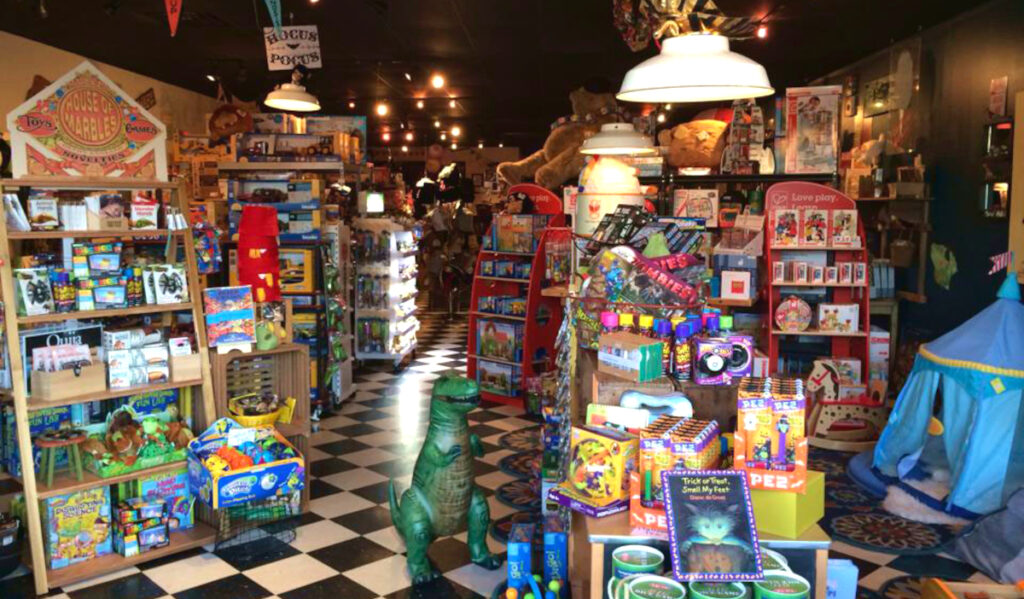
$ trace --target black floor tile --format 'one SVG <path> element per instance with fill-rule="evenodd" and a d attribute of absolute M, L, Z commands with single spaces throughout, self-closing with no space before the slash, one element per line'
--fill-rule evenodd
<path fill-rule="evenodd" d="M 364 411 L 346 415 L 353 419 L 364 423 L 391 417 L 392 415 L 376 409 L 372 409 Z"/>
<path fill-rule="evenodd" d="M 314 523 L 325 519 L 323 517 L 311 511 L 304 513 L 300 515 L 298 520 L 295 526 L 301 526 Z"/>
<path fill-rule="evenodd" d="M 353 453 L 370 448 L 370 446 L 351 439 L 345 439 L 321 445 L 315 446 L 320 450 L 335 456 L 342 456 L 349 453 Z"/>
<path fill-rule="evenodd" d="M 450 537 L 433 542 L 428 549 L 428 556 L 438 569 L 443 573 L 451 571 L 471 563 L 469 548 L 467 544 Z"/>
<path fill-rule="evenodd" d="M 331 431 L 345 436 L 351 438 L 374 433 L 382 431 L 381 429 L 365 423 L 359 423 L 333 429 Z"/>
<path fill-rule="evenodd" d="M 507 416 L 484 409 L 468 414 L 467 418 L 470 422 L 479 423 L 484 423 L 495 420 L 507 418 Z"/>
<path fill-rule="evenodd" d="M 364 400 L 360 402 L 364 405 L 376 408 L 392 407 L 398 403 L 398 399 L 393 396 L 385 396 L 377 398 Z"/>
<path fill-rule="evenodd" d="M 485 456 L 486 455 L 503 450 L 503 448 L 497 445 L 482 441 L 481 444 L 483 448 Z"/>
<path fill-rule="evenodd" d="M 402 458 L 369 466 L 366 468 L 390 478 L 397 478 L 412 473 L 418 451 L 413 451 Z"/>
<path fill-rule="evenodd" d="M 307 554 L 340 572 L 347 571 L 395 555 L 393 552 L 363 537 L 360 537 L 313 551 Z"/>
<path fill-rule="evenodd" d="M 473 461 L 473 467 L 474 477 L 482 476 L 499 470 L 499 468 L 478 459 Z"/>
<path fill-rule="evenodd" d="M 204 554 L 208 552 L 201 547 L 191 549 L 170 555 L 141 563 L 136 566 L 141 570 L 148 570 L 184 559 Z"/>
<path fill-rule="evenodd" d="M 442 577 L 429 583 L 407 588 L 388 595 L 385 599 L 484 599 L 484 597 L 452 581 Z"/>
<path fill-rule="evenodd" d="M 388 489 L 389 481 L 382 481 L 382 482 L 350 491 L 353 493 L 376 504 L 380 504 L 388 501 Z"/>
<path fill-rule="evenodd" d="M 262 599 L 273 594 L 251 579 L 241 574 L 231 576 L 180 592 L 174 594 L 175 599 Z M 187 572 L 183 572 L 182 576 L 187 576 Z"/>
<path fill-rule="evenodd" d="M 164 596 L 166 593 L 155 583 L 142 573 L 137 573 L 129 576 L 106 582 L 68 593 L 70 599 L 153 599 Z"/>
<path fill-rule="evenodd" d="M 478 424 L 469 426 L 469 431 L 477 435 L 482 439 L 506 432 L 504 429 L 493 427 L 486 424 Z"/>
<path fill-rule="evenodd" d="M 356 468 L 356 466 L 345 461 L 335 458 L 328 458 L 311 462 L 309 466 L 310 472 L 314 477 L 322 477 L 350 470 Z"/>
<path fill-rule="evenodd" d="M 391 515 L 390 511 L 379 506 L 369 508 L 336 517 L 331 520 L 362 535 L 365 535 L 392 525 Z"/>
<path fill-rule="evenodd" d="M 342 490 L 327 483 L 319 479 L 314 478 L 313 480 L 309 481 L 310 495 L 311 500 L 320 498 L 342 492 Z"/>
<path fill-rule="evenodd" d="M 4 599 L 35 599 L 39 596 L 35 593 L 34 578 L 30 573 L 25 575 L 0 580 L 0 596 Z M 51 589 L 43 598 L 60 594 L 60 589 Z"/>
<path fill-rule="evenodd" d="M 282 599 L 373 599 L 376 594 L 342 575 L 337 575 L 297 589 L 283 593 L 278 596 Z"/>
<path fill-rule="evenodd" d="M 265 537 L 260 539 L 221 549 L 216 550 L 215 554 L 223 560 L 241 571 L 250 569 L 302 553 L 288 544 L 271 537 Z"/>

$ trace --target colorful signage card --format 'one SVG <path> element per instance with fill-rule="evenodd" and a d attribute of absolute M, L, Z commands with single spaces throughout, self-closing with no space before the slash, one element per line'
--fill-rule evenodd
<path fill-rule="evenodd" d="M 662 477 L 669 531 L 670 549 L 674 576 L 677 580 L 722 582 L 759 580 L 763 578 L 763 566 L 746 474 L 740 471 L 705 471 L 663 470 Z"/>
<path fill-rule="evenodd" d="M 82 177 L 141 179 L 167 181 L 166 127 L 89 62 L 85 61 L 7 114 L 7 127 L 11 135 L 13 177 Z"/>

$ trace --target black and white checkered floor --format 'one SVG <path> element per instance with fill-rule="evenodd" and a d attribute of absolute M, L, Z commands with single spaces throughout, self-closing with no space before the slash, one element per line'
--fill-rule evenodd
<path fill-rule="evenodd" d="M 487 597 L 505 574 L 504 567 L 492 572 L 471 564 L 464 532 L 435 542 L 429 553 L 445 579 L 414 592 L 405 567 L 404 544 L 391 523 L 387 497 L 388 480 L 394 478 L 400 492 L 409 486 L 413 467 L 428 423 L 429 392 L 434 379 L 447 370 L 465 371 L 467 325 L 464 318 L 450 323 L 440 315 L 424 314 L 415 361 L 396 375 L 390 363 L 371 363 L 356 374 L 357 392 L 337 416 L 323 419 L 313 437 L 313 448 L 307 457 L 311 472 L 311 513 L 304 515 L 294 543 L 281 545 L 254 559 L 228 550 L 212 552 L 212 545 L 54 591 L 48 596 L 77 599 L 152 599 L 170 597 L 178 599 L 243 599 L 284 598 L 373 599 L 377 597 Z M 519 408 L 486 404 L 470 415 L 471 430 L 480 436 L 488 453 L 476 462 L 476 481 L 487 493 L 514 478 L 498 470 L 497 461 L 512 452 L 498 448 L 497 439 L 505 433 L 536 424 L 520 418 Z M 31 577 L 27 573 L 0 581 L 0 598 L 34 597 Z M 495 520 L 514 511 L 490 496 L 491 516 Z M 492 551 L 504 554 L 505 547 L 489 537 Z"/>

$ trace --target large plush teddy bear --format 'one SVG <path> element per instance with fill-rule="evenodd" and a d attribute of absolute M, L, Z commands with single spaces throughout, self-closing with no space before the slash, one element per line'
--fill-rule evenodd
<path fill-rule="evenodd" d="M 584 140 L 596 133 L 602 124 L 619 121 L 614 93 L 590 91 L 584 86 L 570 93 L 573 115 L 553 127 L 542 149 L 519 161 L 498 164 L 496 171 L 499 180 L 507 185 L 514 185 L 532 177 L 536 184 L 552 190 L 578 176 L 585 164 L 585 155 L 578 152 Z M 596 86 L 587 86 L 594 90 Z"/>
<path fill-rule="evenodd" d="M 672 128 L 664 129 L 658 133 L 658 141 L 660 146 L 667 148 L 666 162 L 673 167 L 701 168 L 719 168 L 725 146 L 727 123 L 719 120 L 709 119 L 700 119 L 677 125 Z"/>

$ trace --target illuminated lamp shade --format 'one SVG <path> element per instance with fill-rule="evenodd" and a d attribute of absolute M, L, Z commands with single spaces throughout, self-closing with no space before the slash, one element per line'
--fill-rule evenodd
<path fill-rule="evenodd" d="M 361 213 L 365 214 L 382 213 L 384 212 L 384 194 L 379 192 L 361 192 L 359 195 Z"/>
<path fill-rule="evenodd" d="M 719 101 L 760 97 L 774 94 L 764 67 L 749 58 L 730 51 L 728 38 L 714 33 L 684 35 L 663 40 L 660 54 L 649 59 L 632 68 L 624 77 L 617 99 L 629 102 L 654 103 Z"/>
<path fill-rule="evenodd" d="M 586 166 L 580 175 L 579 182 L 581 190 L 577 198 L 576 211 L 574 222 L 575 233 L 583 235 L 593 234 L 604 215 L 611 213 L 620 205 L 644 206 L 644 197 L 637 175 L 637 169 L 614 158 L 601 156 Z"/>
<path fill-rule="evenodd" d="M 584 154 L 613 156 L 618 155 L 649 155 L 657 153 L 651 139 L 636 131 L 631 124 L 623 123 L 612 123 L 603 125 L 598 133 L 585 140 L 581 147 L 580 152 Z"/>
<path fill-rule="evenodd" d="M 297 112 L 313 112 L 322 109 L 316 96 L 309 93 L 301 83 L 303 73 L 297 69 L 292 72 L 292 83 L 285 83 L 278 86 L 268 93 L 263 103 L 268 107 L 281 110 Z"/>

